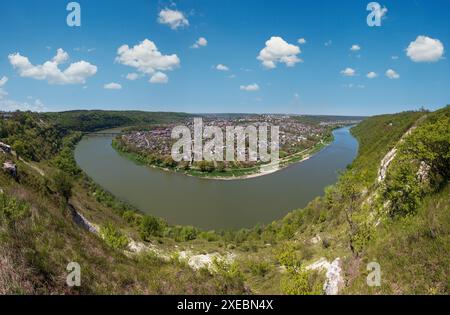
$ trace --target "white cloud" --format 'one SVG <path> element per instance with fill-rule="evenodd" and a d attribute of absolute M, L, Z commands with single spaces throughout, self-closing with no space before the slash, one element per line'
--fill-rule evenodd
<path fill-rule="evenodd" d="M 325 45 L 323 46 L 328 47 L 332 45 L 332 40 L 329 40 L 323 44 Z"/>
<path fill-rule="evenodd" d="M 8 77 L 4 76 L 0 79 L 0 88 L 4 86 L 8 81 Z"/>
<path fill-rule="evenodd" d="M 215 70 L 224 71 L 229 71 L 229 67 L 226 66 L 222 64 L 218 64 L 215 68 L 217 69 Z"/>
<path fill-rule="evenodd" d="M 442 57 L 444 53 L 444 46 L 440 40 L 431 38 L 426 36 L 418 36 L 415 41 L 411 42 L 406 50 L 406 54 L 412 61 L 417 62 L 436 62 L 443 58 Z"/>
<path fill-rule="evenodd" d="M 373 72 L 369 72 L 366 76 L 367 78 L 372 79 L 376 78 L 378 75 L 377 73 Z"/>
<path fill-rule="evenodd" d="M 254 83 L 255 84 L 246 85 L 242 85 L 240 86 L 240 90 L 244 91 L 248 91 L 252 92 L 254 91 L 258 91 L 260 88 L 258 84 Z"/>
<path fill-rule="evenodd" d="M 97 67 L 85 61 L 81 61 L 71 64 L 63 72 L 58 67 L 69 60 L 69 55 L 64 50 L 59 48 L 56 55 L 52 60 L 44 62 L 44 64 L 36 66 L 30 63 L 29 59 L 19 53 L 11 54 L 8 57 L 11 64 L 18 72 L 21 77 L 32 78 L 38 80 L 45 80 L 52 84 L 57 84 L 61 85 L 70 84 L 84 84 L 88 78 L 96 74 L 97 72 Z"/>
<path fill-rule="evenodd" d="M 159 51 L 154 42 L 146 39 L 143 42 L 131 48 L 127 45 L 124 45 L 119 48 L 117 53 L 116 62 L 135 68 L 140 72 L 151 77 L 150 83 L 160 83 L 161 75 L 162 71 L 171 71 L 180 66 L 180 60 L 176 54 L 168 55 L 164 55 Z M 165 84 L 168 80 L 167 75 L 164 74 L 166 78 Z M 153 79 L 154 75 L 159 72 L 160 73 Z"/>
<path fill-rule="evenodd" d="M 354 76 L 356 75 L 356 71 L 354 69 L 347 67 L 347 68 L 341 71 L 341 74 L 348 77 Z"/>
<path fill-rule="evenodd" d="M 388 69 L 385 74 L 389 79 L 399 79 L 400 77 L 400 75 L 393 70 L 392 69 Z"/>
<path fill-rule="evenodd" d="M 272 36 L 265 44 L 266 46 L 260 52 L 257 59 L 260 60 L 265 68 L 270 69 L 276 68 L 276 63 L 284 63 L 287 67 L 292 67 L 296 65 L 294 64 L 303 61 L 296 56 L 302 52 L 299 47 L 288 43 L 280 37 Z"/>
<path fill-rule="evenodd" d="M 126 79 L 130 80 L 131 81 L 137 80 L 139 78 L 139 74 L 135 73 L 129 73 L 126 75 Z"/>
<path fill-rule="evenodd" d="M 0 100 L 0 107 L 3 111 L 7 111 L 7 112 L 19 110 L 20 111 L 44 112 L 46 109 L 45 105 L 38 99 L 37 99 L 33 102 L 23 102 L 11 100 Z"/>
<path fill-rule="evenodd" d="M 361 47 L 358 45 L 355 44 L 351 46 L 350 50 L 354 52 L 357 51 L 361 50 Z"/>
<path fill-rule="evenodd" d="M 8 78 L 5 76 L 3 76 L 0 80 L 0 99 L 2 99 L 8 95 L 8 94 L 3 88 L 6 84 L 8 82 Z"/>
<path fill-rule="evenodd" d="M 306 44 L 306 39 L 304 38 L 300 38 L 299 40 L 298 38 L 298 43 L 301 44 Z"/>
<path fill-rule="evenodd" d="M 208 45 L 208 42 L 206 38 L 202 37 L 201 37 L 190 47 L 196 49 L 196 48 L 205 47 Z"/>
<path fill-rule="evenodd" d="M 123 87 L 119 84 L 114 82 L 109 83 L 104 85 L 104 89 L 113 90 L 121 90 L 122 88 Z"/>
<path fill-rule="evenodd" d="M 397 60 L 400 58 L 397 56 L 391 56 L 391 59 L 393 60 Z"/>
<path fill-rule="evenodd" d="M 164 84 L 168 83 L 168 79 L 169 80 L 167 75 L 161 72 L 157 72 L 151 77 L 149 82 L 155 84 Z"/>
<path fill-rule="evenodd" d="M 171 29 L 176 30 L 176 29 L 189 26 L 189 22 L 188 20 L 182 12 L 176 10 L 172 10 L 167 8 L 162 10 L 161 10 L 159 14 L 158 21 L 159 23 L 168 25 Z"/>

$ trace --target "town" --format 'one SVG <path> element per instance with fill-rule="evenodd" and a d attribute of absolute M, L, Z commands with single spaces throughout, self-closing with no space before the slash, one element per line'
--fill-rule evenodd
<path fill-rule="evenodd" d="M 218 144 L 210 154 L 203 154 L 210 157 L 203 160 L 210 162 L 214 160 L 214 167 L 217 168 L 217 161 L 224 161 L 222 157 L 226 155 L 226 161 L 218 167 L 223 170 L 230 167 L 247 168 L 270 162 L 260 153 L 257 157 L 251 149 L 251 140 L 248 133 L 245 133 L 245 143 L 248 147 L 243 149 L 237 146 L 239 141 L 235 141 L 231 150 L 234 156 L 230 157 L 230 145 L 223 145 L 228 139 L 229 130 L 244 129 L 260 130 L 268 130 L 267 135 L 258 141 L 259 148 L 276 150 L 277 158 L 286 158 L 315 147 L 331 137 L 331 131 L 337 127 L 357 123 L 353 120 L 315 116 L 313 120 L 296 115 L 219 115 L 209 115 L 202 116 L 203 124 L 215 130 L 223 131 L 219 134 Z M 196 134 L 194 119 L 185 119 L 182 124 L 177 123 L 154 126 L 135 127 L 127 130 L 121 135 L 116 138 L 116 144 L 123 151 L 132 152 L 141 156 L 150 157 L 151 164 L 167 167 L 195 168 L 202 159 L 202 154 L 191 154 L 199 146 L 204 148 L 209 142 L 217 140 L 217 134 L 213 140 L 204 138 L 202 143 L 195 143 L 196 135 L 192 141 L 190 135 Z M 180 145 L 184 140 L 179 138 L 179 134 L 172 134 L 175 129 L 181 125 L 185 127 L 190 142 L 186 151 L 186 143 Z M 175 146 L 184 148 L 183 152 L 178 159 L 173 158 L 172 149 Z M 271 132 L 272 127 L 279 127 L 278 142 L 276 140 Z M 211 171 L 212 166 L 205 170 Z"/>

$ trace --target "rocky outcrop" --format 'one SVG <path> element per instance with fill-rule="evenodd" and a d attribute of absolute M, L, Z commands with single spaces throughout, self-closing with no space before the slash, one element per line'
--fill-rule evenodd
<path fill-rule="evenodd" d="M 305 268 L 308 270 L 322 270 L 326 271 L 326 280 L 323 286 L 324 293 L 327 295 L 336 295 L 339 293 L 339 289 L 343 286 L 344 282 L 342 276 L 342 272 L 340 258 L 336 258 L 333 262 L 329 262 L 324 258 L 322 258 Z"/>
<path fill-rule="evenodd" d="M 11 153 L 12 151 L 11 146 L 8 145 L 2 142 L 0 142 L 0 153 L 7 154 Z"/>
<path fill-rule="evenodd" d="M 92 233 L 97 234 L 99 234 L 99 230 L 98 227 L 93 224 L 86 219 L 83 215 L 76 211 L 74 207 L 70 204 L 69 207 L 74 222 L 85 230 Z"/>
<path fill-rule="evenodd" d="M 11 161 L 5 161 L 3 164 L 3 170 L 12 176 L 15 177 L 17 176 L 17 166 Z"/>
<path fill-rule="evenodd" d="M 208 269 L 209 271 L 213 272 L 215 271 L 214 262 L 215 260 L 220 261 L 227 263 L 231 263 L 235 259 L 234 255 L 230 253 L 224 256 L 218 253 L 203 254 L 197 255 L 192 255 L 192 253 L 188 251 L 180 251 L 179 256 L 180 260 L 186 261 L 189 266 L 194 270 L 198 270 L 204 268 Z"/>

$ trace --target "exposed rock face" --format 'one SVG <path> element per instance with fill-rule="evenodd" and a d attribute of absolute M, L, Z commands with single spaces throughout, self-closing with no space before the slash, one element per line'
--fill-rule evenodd
<path fill-rule="evenodd" d="M 3 170 L 11 175 L 11 176 L 16 177 L 17 175 L 17 167 L 14 163 L 10 161 L 5 161 L 3 165 Z"/>
<path fill-rule="evenodd" d="M 311 270 L 326 270 L 326 280 L 323 286 L 323 289 L 326 295 L 337 295 L 340 289 L 344 283 L 342 276 L 342 272 L 340 264 L 340 258 L 336 258 L 332 263 L 328 262 L 325 258 L 321 258 L 321 259 L 306 267 L 306 269 Z"/>
<path fill-rule="evenodd" d="M 388 152 L 381 162 L 381 165 L 378 173 L 378 177 L 377 180 L 379 183 L 384 181 L 386 177 L 388 167 L 395 157 L 398 149 L 394 148 Z"/>
<path fill-rule="evenodd" d="M 183 251 L 179 253 L 179 259 L 186 260 L 189 266 L 194 270 L 198 270 L 202 268 L 206 268 L 211 272 L 215 271 L 214 268 L 214 263 L 213 265 L 214 260 L 223 261 L 227 263 L 231 263 L 235 257 L 233 254 L 229 253 L 226 257 L 222 256 L 218 253 L 214 253 L 199 255 L 192 255 L 192 253 L 187 251 Z"/>
<path fill-rule="evenodd" d="M 0 153 L 4 153 L 4 154 L 8 153 L 8 154 L 12 152 L 11 146 L 8 145 L 2 142 L 0 142 Z"/>
<path fill-rule="evenodd" d="M 69 208 L 71 212 L 73 219 L 76 224 L 80 226 L 87 231 L 92 232 L 90 233 L 98 234 L 99 232 L 98 228 L 93 224 L 86 219 L 83 215 L 77 212 L 73 206 L 69 205 Z"/>

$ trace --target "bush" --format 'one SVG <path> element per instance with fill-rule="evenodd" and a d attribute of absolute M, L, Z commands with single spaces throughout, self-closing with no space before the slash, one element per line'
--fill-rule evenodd
<path fill-rule="evenodd" d="M 128 244 L 128 238 L 124 235 L 110 223 L 109 223 L 102 227 L 101 226 L 100 233 L 101 237 L 104 239 L 107 245 L 115 249 L 125 249 Z"/>
<path fill-rule="evenodd" d="M 7 222 L 7 223 L 19 220 L 25 217 L 29 214 L 29 208 L 30 208 L 28 204 L 24 202 L 18 201 L 15 198 L 9 197 L 3 193 L 0 193 L 0 223 Z"/>
<path fill-rule="evenodd" d="M 214 171 L 215 167 L 213 162 L 206 161 L 203 161 L 199 162 L 198 166 L 202 172 L 206 172 L 210 173 Z"/>
<path fill-rule="evenodd" d="M 315 277 L 315 273 L 307 271 L 302 264 L 300 255 L 296 249 L 292 244 L 289 244 L 284 246 L 278 255 L 278 259 L 281 264 L 286 267 L 286 272 L 283 276 L 280 283 L 280 288 L 284 294 L 295 295 L 312 295 L 321 294 L 322 290 L 320 284 Z"/>
<path fill-rule="evenodd" d="M 141 238 L 145 241 L 150 241 L 152 236 L 153 237 L 158 237 L 162 235 L 165 227 L 163 222 L 159 219 L 149 216 L 144 216 L 141 222 L 140 226 L 139 231 Z"/>
<path fill-rule="evenodd" d="M 270 272 L 273 268 L 272 264 L 266 261 L 261 261 L 259 262 L 254 261 L 250 262 L 249 266 L 251 273 L 255 276 L 263 277 Z"/>
<path fill-rule="evenodd" d="M 65 199 L 66 203 L 68 201 L 72 195 L 72 191 L 73 185 L 72 180 L 68 174 L 62 171 L 58 171 L 54 176 L 53 179 L 56 191 L 58 195 Z"/>

